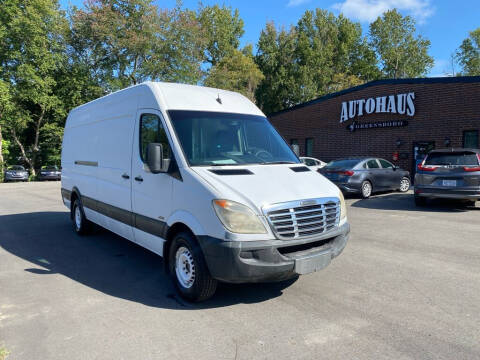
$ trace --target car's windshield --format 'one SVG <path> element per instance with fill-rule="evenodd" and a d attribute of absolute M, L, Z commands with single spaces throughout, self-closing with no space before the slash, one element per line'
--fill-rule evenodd
<path fill-rule="evenodd" d="M 270 164 L 275 163 L 299 163 L 298 159 L 282 138 L 265 117 L 252 115 L 208 112 L 172 110 L 169 115 L 186 157 L 191 166 L 212 165 Z"/>
<path fill-rule="evenodd" d="M 22 166 L 14 166 L 16 165 L 9 167 L 9 170 L 14 170 L 23 171 L 26 169 Z"/>
<path fill-rule="evenodd" d="M 432 153 L 428 155 L 425 161 L 425 165 L 437 165 L 439 166 L 444 165 L 473 166 L 479 165 L 479 161 L 476 153 L 467 151 L 461 152 L 438 152 Z"/>
<path fill-rule="evenodd" d="M 351 159 L 342 159 L 340 160 L 335 160 L 328 163 L 325 167 L 326 168 L 336 168 L 349 169 L 355 167 L 360 161 L 361 160 Z"/>
<path fill-rule="evenodd" d="M 59 169 L 55 166 L 46 166 L 41 169 L 44 170 L 55 171 Z"/>

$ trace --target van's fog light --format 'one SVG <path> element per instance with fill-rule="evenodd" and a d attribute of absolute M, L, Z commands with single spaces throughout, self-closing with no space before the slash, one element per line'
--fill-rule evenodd
<path fill-rule="evenodd" d="M 342 192 L 340 190 L 339 194 L 340 204 L 340 220 L 342 223 L 342 220 L 346 219 L 347 215 L 345 200 Z"/>
<path fill-rule="evenodd" d="M 258 217 L 251 209 L 246 206 L 236 202 L 228 200 L 218 199 L 220 200 L 213 200 L 213 207 L 218 217 L 226 229 L 234 233 L 265 234 L 266 230 L 260 219 Z"/>

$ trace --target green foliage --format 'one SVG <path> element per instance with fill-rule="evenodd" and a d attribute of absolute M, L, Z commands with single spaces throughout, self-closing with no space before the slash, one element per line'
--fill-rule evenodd
<path fill-rule="evenodd" d="M 464 40 L 457 51 L 456 56 L 457 60 L 462 67 L 462 74 L 469 76 L 480 76 L 480 27 L 475 30 L 469 33 L 469 37 Z"/>
<path fill-rule="evenodd" d="M 256 57 L 256 61 L 265 78 L 257 90 L 257 96 L 258 102 L 264 111 L 268 113 L 280 110 L 298 103 L 307 101 L 327 93 L 334 89 L 340 90 L 343 86 L 347 86 L 378 78 L 380 74 L 376 65 L 376 58 L 362 34 L 360 24 L 352 22 L 340 14 L 338 17 L 327 11 L 319 9 L 313 11 L 306 11 L 297 23 L 296 27 L 289 30 L 277 30 L 272 22 L 261 33 L 258 45 L 259 50 Z"/>
<path fill-rule="evenodd" d="M 371 45 L 377 53 L 381 61 L 383 76 L 390 78 L 411 78 L 426 75 L 432 67 L 434 63 L 433 58 L 428 55 L 428 50 L 430 46 L 430 41 L 419 35 L 415 36 L 415 20 L 409 16 L 403 16 L 395 9 L 386 12 L 374 22 L 370 26 L 370 33 Z"/>
<path fill-rule="evenodd" d="M 194 83 L 200 79 L 201 74 L 200 67 L 202 56 L 203 37 L 199 36 L 200 28 L 193 12 L 181 10 L 179 3 L 173 10 L 159 10 L 152 0 L 130 0 L 126 1 L 110 0 L 91 0 L 86 3 L 85 9 L 73 9 L 71 40 L 74 52 L 94 74 L 107 90 L 117 90 L 147 80 L 158 80 Z"/>
<path fill-rule="evenodd" d="M 240 44 L 240 39 L 244 33 L 243 29 L 244 25 L 243 21 L 240 17 L 237 8 L 233 12 L 231 7 L 213 5 L 215 6 L 205 6 L 201 5 L 197 16 L 203 30 L 202 35 L 206 38 L 205 55 L 205 60 L 213 66 L 220 62 L 224 58 L 233 54 L 238 48 Z"/>
<path fill-rule="evenodd" d="M 253 101 L 255 101 L 255 90 L 259 82 L 263 79 L 263 75 L 254 61 L 250 49 L 250 54 L 245 54 L 235 49 L 230 55 L 223 58 L 217 64 L 211 68 L 205 81 L 205 85 L 225 89 L 242 93 L 244 95 Z"/>

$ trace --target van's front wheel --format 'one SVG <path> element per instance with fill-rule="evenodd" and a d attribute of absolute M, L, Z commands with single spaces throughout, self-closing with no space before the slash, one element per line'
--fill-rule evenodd
<path fill-rule="evenodd" d="M 208 299 L 215 293 L 218 281 L 212 278 L 206 265 L 202 251 L 195 239 L 189 233 L 183 232 L 175 236 L 170 247 L 169 257 L 170 273 L 176 286 L 182 297 L 190 301 L 198 302 Z"/>

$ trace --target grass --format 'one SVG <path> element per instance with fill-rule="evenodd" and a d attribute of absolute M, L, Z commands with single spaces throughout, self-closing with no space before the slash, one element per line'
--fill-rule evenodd
<path fill-rule="evenodd" d="M 8 355 L 9 355 L 9 353 L 5 347 L 1 346 L 0 347 L 0 360 L 6 360 Z"/>

